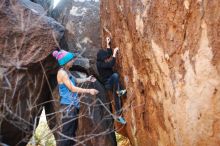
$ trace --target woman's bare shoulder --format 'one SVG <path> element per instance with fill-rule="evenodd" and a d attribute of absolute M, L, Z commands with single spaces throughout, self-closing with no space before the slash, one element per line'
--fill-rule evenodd
<path fill-rule="evenodd" d="M 65 70 L 63 69 L 59 69 L 58 72 L 58 74 L 62 75 L 67 74 Z"/>
<path fill-rule="evenodd" d="M 57 74 L 57 79 L 58 83 L 63 83 L 63 79 L 68 76 L 65 70 L 61 69 L 60 69 Z"/>

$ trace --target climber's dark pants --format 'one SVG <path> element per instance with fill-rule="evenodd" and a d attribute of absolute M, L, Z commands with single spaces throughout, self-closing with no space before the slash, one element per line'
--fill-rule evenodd
<path fill-rule="evenodd" d="M 105 88 L 108 90 L 112 90 L 115 102 L 115 106 L 116 114 L 119 115 L 121 114 L 121 101 L 120 96 L 119 98 L 116 92 L 116 91 L 121 90 L 121 87 L 119 81 L 119 75 L 117 73 L 113 73 L 111 77 L 109 77 L 105 83 Z"/>
<path fill-rule="evenodd" d="M 62 120 L 62 133 L 61 131 L 62 135 L 59 137 L 61 137 L 58 142 L 58 146 L 72 146 L 77 142 L 71 139 L 69 139 L 66 137 L 75 138 L 76 134 L 75 133 L 77 129 L 78 123 L 78 117 L 79 109 L 75 108 L 74 107 L 69 105 L 70 106 L 66 105 L 68 106 L 65 105 L 61 105 L 63 106 L 61 107 L 63 111 Z M 64 135 L 66 136 L 61 136 Z"/>

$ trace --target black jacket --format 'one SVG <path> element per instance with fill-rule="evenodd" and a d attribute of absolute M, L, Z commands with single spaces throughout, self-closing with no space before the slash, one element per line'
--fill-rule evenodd
<path fill-rule="evenodd" d="M 112 50 L 111 48 L 107 48 L 107 50 L 102 50 L 104 49 L 99 50 L 99 52 L 97 54 L 97 68 L 100 76 L 103 83 L 105 83 L 110 76 L 114 73 L 112 67 L 113 67 L 115 63 L 115 59 L 113 56 L 112 60 L 108 61 L 110 62 L 105 62 L 106 59 L 112 56 Z"/>

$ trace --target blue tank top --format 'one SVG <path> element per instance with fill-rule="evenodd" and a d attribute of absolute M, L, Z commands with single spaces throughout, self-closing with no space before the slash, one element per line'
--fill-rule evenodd
<path fill-rule="evenodd" d="M 68 105 L 72 105 L 77 108 L 79 109 L 80 107 L 79 101 L 78 94 L 75 92 L 70 91 L 65 84 L 58 84 L 59 88 L 59 93 L 61 100 L 60 98 L 60 103 L 63 104 Z M 75 86 L 76 86 L 75 79 L 71 74 L 69 77 L 71 81 L 71 83 Z"/>

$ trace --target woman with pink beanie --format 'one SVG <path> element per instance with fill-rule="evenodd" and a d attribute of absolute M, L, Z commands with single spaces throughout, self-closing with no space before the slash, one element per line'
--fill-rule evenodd
<path fill-rule="evenodd" d="M 88 93 L 92 95 L 96 95 L 99 92 L 95 89 L 87 89 L 81 88 L 76 86 L 76 83 L 81 83 L 89 81 L 91 82 L 95 82 L 97 80 L 91 76 L 87 78 L 81 79 L 83 78 L 76 78 L 70 73 L 69 69 L 70 69 L 77 58 L 74 53 L 71 53 L 64 50 L 59 50 L 61 51 L 55 51 L 53 52 L 53 56 L 57 59 L 60 66 L 60 68 L 57 74 L 57 79 L 59 90 L 60 99 L 60 103 L 62 111 L 63 116 L 62 117 L 62 129 L 61 138 L 58 142 L 58 146 L 71 146 L 75 144 L 76 140 L 74 139 L 75 135 L 75 132 L 77 128 L 77 119 L 79 111 L 80 106 L 79 101 L 78 93 Z"/>

